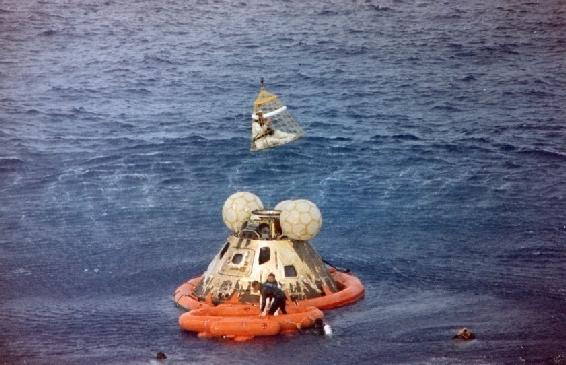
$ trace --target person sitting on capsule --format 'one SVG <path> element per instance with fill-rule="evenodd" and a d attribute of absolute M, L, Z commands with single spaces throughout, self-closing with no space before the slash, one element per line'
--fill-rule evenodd
<path fill-rule="evenodd" d="M 280 310 L 282 314 L 287 314 L 285 307 L 286 301 L 286 296 L 282 289 L 279 288 L 274 274 L 270 273 L 267 278 L 267 281 L 263 284 L 261 284 L 257 281 L 252 282 L 252 286 L 255 290 L 259 290 L 261 294 L 260 304 L 261 316 L 265 316 L 266 314 L 273 315 L 278 315 L 276 311 Z M 267 304 L 269 300 L 270 305 Z"/>

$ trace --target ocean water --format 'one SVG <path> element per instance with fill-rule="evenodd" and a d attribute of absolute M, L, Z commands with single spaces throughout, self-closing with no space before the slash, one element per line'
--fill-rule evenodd
<path fill-rule="evenodd" d="M 78 0 L 0 0 L 0 364 L 152 364 L 157 350 L 168 354 L 167 364 L 565 364 L 566 355 L 566 3 L 561 0 L 348 1 Z M 229 232 L 220 219 L 222 203 L 234 191 L 253 191 L 270 207 L 287 198 L 309 198 L 321 208 L 325 225 L 312 244 L 325 259 L 352 270 L 366 285 L 366 298 L 353 306 L 325 313 L 336 334 L 331 339 L 308 336 L 266 338 L 243 344 L 202 339 L 180 330 L 176 321 L 182 311 L 172 302 L 172 293 L 180 283 L 203 272 Z M 306 129 L 306 138 L 284 147 L 254 154 L 249 152 L 250 112 L 262 76 Z M 455 344 L 450 338 L 462 325 L 474 330 L 477 341 Z"/>

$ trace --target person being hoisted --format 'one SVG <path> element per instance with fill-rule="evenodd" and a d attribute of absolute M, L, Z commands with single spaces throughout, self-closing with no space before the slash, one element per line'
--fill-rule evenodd
<path fill-rule="evenodd" d="M 265 90 L 263 78 L 260 81 L 260 90 L 253 104 L 251 119 L 252 119 L 251 143 L 250 150 L 257 151 L 280 146 L 294 141 L 304 136 L 304 131 L 298 123 L 288 111 L 287 106 L 283 105 L 278 96 Z"/>
<path fill-rule="evenodd" d="M 254 142 L 261 138 L 272 135 L 274 134 L 274 130 L 273 130 L 271 121 L 269 118 L 265 118 L 262 111 L 257 111 L 256 115 L 257 117 L 257 121 L 260 127 L 253 140 Z"/>

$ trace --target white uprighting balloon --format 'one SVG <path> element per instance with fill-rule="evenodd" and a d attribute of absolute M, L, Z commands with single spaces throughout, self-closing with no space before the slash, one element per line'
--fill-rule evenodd
<path fill-rule="evenodd" d="M 224 204 L 222 212 L 224 222 L 229 229 L 234 232 L 239 232 L 242 226 L 249 218 L 253 210 L 263 209 L 263 205 L 260 199 L 255 194 L 248 192 L 238 192 L 231 195 Z"/>
<path fill-rule="evenodd" d="M 297 240 L 310 240 L 318 234 L 322 225 L 322 217 L 320 211 L 314 203 L 304 199 L 285 202 L 281 208 L 282 211 L 280 217 L 281 226 L 283 234 L 292 239 Z"/>
<path fill-rule="evenodd" d="M 290 203 L 294 201 L 292 200 L 285 200 L 280 202 L 275 206 L 274 210 L 284 210 L 285 206 L 286 206 Z"/>

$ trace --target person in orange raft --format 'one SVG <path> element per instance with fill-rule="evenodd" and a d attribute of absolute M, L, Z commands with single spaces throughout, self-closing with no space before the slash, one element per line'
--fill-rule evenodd
<path fill-rule="evenodd" d="M 261 294 L 261 303 L 260 308 L 262 317 L 263 316 L 267 315 L 265 314 L 274 315 L 279 309 L 282 314 L 287 314 L 285 307 L 286 296 L 284 292 L 278 287 L 274 273 L 269 273 L 267 280 L 264 284 L 260 284 L 257 280 L 252 283 L 252 287 L 256 290 L 259 290 Z M 272 303 L 270 306 L 266 305 L 268 300 Z"/>

